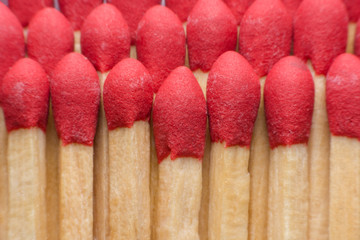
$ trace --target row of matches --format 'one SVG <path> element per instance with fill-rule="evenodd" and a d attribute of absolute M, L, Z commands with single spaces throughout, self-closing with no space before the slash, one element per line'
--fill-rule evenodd
<path fill-rule="evenodd" d="M 21 12 L 32 8 L 20 1 L 9 1 L 12 12 L 0 3 L 0 58 L 5 59 L 0 62 L 1 102 L 4 113 L 1 125 L 0 201 L 0 239 L 89 239 L 273 239 L 360 239 L 360 217 L 359 108 L 356 100 L 359 93 L 360 61 L 356 56 L 344 53 L 346 49 L 359 55 L 359 42 L 354 45 L 356 24 L 350 22 L 344 3 L 339 0 L 297 0 L 298 9 L 289 12 L 280 0 L 256 0 L 236 18 L 221 0 L 199 0 L 189 14 L 178 15 L 165 6 L 154 6 L 153 1 L 128 2 L 125 8 L 108 4 L 94 4 L 88 16 L 82 13 L 89 6 L 66 3 L 60 9 L 77 9 L 74 19 L 51 8 L 43 8 L 25 23 L 21 18 L 28 15 Z M 360 5 L 355 1 L 346 1 L 351 21 L 355 21 Z M 27 29 L 27 59 L 21 59 L 25 54 L 23 31 L 14 11 Z M 74 29 L 80 29 L 81 34 L 75 34 L 75 50 L 84 54 L 74 53 Z M 295 57 L 290 57 L 292 38 Z M 182 24 L 187 18 L 186 35 Z M 182 67 L 187 59 L 190 70 Z M 52 106 L 48 117 L 50 93 Z M 178 3 L 178 8 L 184 9 L 185 3 Z M 17 13 L 14 7 L 15 2 L 21 11 Z M 134 9 L 142 9 L 139 17 Z M 238 43 L 239 54 L 234 52 Z M 136 59 L 128 59 L 129 53 Z"/>

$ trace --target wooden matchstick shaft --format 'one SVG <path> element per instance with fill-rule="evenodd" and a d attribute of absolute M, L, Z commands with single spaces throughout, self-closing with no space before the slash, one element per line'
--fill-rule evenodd
<path fill-rule="evenodd" d="M 8 214 L 8 179 L 7 158 L 7 132 L 5 122 L 4 114 L 2 108 L 0 108 L 0 239 L 7 240 L 7 236 Z"/>
<path fill-rule="evenodd" d="M 150 212 L 151 218 L 151 239 L 154 240 L 156 239 L 156 228 L 157 224 L 156 220 L 157 220 L 156 214 L 157 210 L 157 192 L 158 188 L 159 172 L 159 166 L 158 159 L 156 153 L 155 141 L 154 137 L 153 126 L 153 119 L 151 115 L 150 137 L 150 206 L 151 214 Z"/>
<path fill-rule="evenodd" d="M 131 45 L 130 50 L 130 58 L 138 59 L 137 58 L 136 46 L 135 45 Z"/>
<path fill-rule="evenodd" d="M 346 52 L 349 53 L 354 53 L 354 46 L 356 31 L 356 22 L 350 22 L 348 26 L 348 32 L 347 43 Z"/>
<path fill-rule="evenodd" d="M 78 31 L 74 31 L 74 52 L 81 53 L 81 33 L 78 29 Z"/>

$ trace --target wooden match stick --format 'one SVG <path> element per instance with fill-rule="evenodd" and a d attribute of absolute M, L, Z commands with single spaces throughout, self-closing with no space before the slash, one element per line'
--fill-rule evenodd
<path fill-rule="evenodd" d="M 104 85 L 104 105 L 109 133 L 109 224 L 110 228 L 109 232 L 110 240 L 120 239 L 135 240 L 149 240 L 151 235 L 150 220 L 150 115 L 153 100 L 152 81 L 151 76 L 144 66 L 137 60 L 129 58 L 121 61 L 110 72 Z"/>
<path fill-rule="evenodd" d="M 19 59 L 25 56 L 25 48 L 24 37 L 21 24 L 15 15 L 2 3 L 0 3 L 0 83 L 11 66 Z M 8 210 L 8 176 L 6 152 L 7 148 L 7 133 L 4 115 L 2 107 L 0 107 L 0 239 L 7 240 Z"/>
<path fill-rule="evenodd" d="M 258 110 L 260 99 L 260 85 L 258 77 L 249 63 L 240 54 L 230 51 L 221 55 L 213 65 L 209 75 L 207 90 L 207 101 L 211 139 L 210 176 L 209 231 L 209 240 L 226 239 L 248 240 L 248 222 L 250 191 L 250 177 L 248 169 L 252 131 Z"/>
<path fill-rule="evenodd" d="M 137 31 L 138 25 L 140 21 L 144 15 L 147 10 L 153 6 L 158 5 L 156 4 L 161 4 L 162 0 L 107 0 L 107 2 L 115 5 L 120 11 L 123 15 L 129 26 L 131 35 L 131 42 L 130 57 L 136 59 L 137 57 L 137 51 L 135 45 L 135 44 L 137 40 Z"/>
<path fill-rule="evenodd" d="M 354 55 L 348 54 L 342 54 L 335 59 L 328 72 L 326 84 L 326 100 L 329 119 L 329 125 L 331 133 L 330 164 L 330 223 L 329 230 L 330 240 L 341 239 L 360 239 L 360 141 L 359 143 L 360 135 L 360 110 L 359 105 L 356 101 L 360 92 L 360 59 Z"/>
<path fill-rule="evenodd" d="M 157 205 L 156 236 L 156 240 L 194 240 L 199 239 L 198 227 L 199 213 L 201 200 L 202 176 L 202 158 L 204 153 L 206 129 L 206 104 L 204 96 L 200 87 L 195 78 L 189 69 L 185 67 L 178 67 L 172 72 L 159 89 L 154 102 L 153 113 L 153 120 L 154 132 L 157 156 L 159 160 L 159 179 Z"/>
<path fill-rule="evenodd" d="M 309 142 L 309 173 L 310 185 L 309 226 L 308 239 L 324 240 L 328 240 L 329 208 L 329 161 L 330 135 L 325 104 L 325 76 L 334 58 L 346 50 L 348 16 L 343 2 L 339 0 L 303 0 L 298 9 L 294 17 L 294 54 L 305 61 L 309 59 L 308 65 L 312 73 L 315 86 L 315 96 L 314 111 L 311 132 Z"/>
<path fill-rule="evenodd" d="M 292 32 L 292 20 L 281 0 L 256 0 L 248 9 L 245 13 L 240 24 L 239 51 L 250 63 L 260 78 L 261 90 L 262 94 L 260 106 L 255 124 L 251 146 L 249 169 L 251 178 L 249 216 L 249 240 L 261 239 L 263 240 L 267 239 L 267 214 L 268 192 L 269 157 L 269 145 L 265 119 L 263 96 L 263 92 L 266 76 L 275 63 L 284 57 L 290 55 Z"/>
<path fill-rule="evenodd" d="M 2 82 L 2 105 L 4 112 L 8 134 L 8 146 L 7 153 L 9 186 L 8 193 L 8 198 L 9 210 L 8 215 L 8 234 L 7 239 L 15 240 L 26 239 L 46 239 L 46 198 L 45 194 L 46 182 L 45 141 L 45 134 L 48 111 L 49 97 L 49 82 L 46 74 L 41 65 L 33 60 L 24 58 L 17 61 L 5 76 Z"/>
<path fill-rule="evenodd" d="M 94 8 L 103 3 L 103 1 L 101 0 L 58 0 L 60 9 L 62 13 L 66 16 L 71 23 L 74 31 L 74 37 L 75 41 L 74 50 L 79 53 L 81 52 L 81 44 L 80 46 L 81 36 L 80 31 L 84 20 L 90 13 Z"/>
<path fill-rule="evenodd" d="M 56 129 L 60 138 L 59 159 L 59 177 L 60 181 L 59 190 L 59 240 L 78 239 L 93 240 L 93 142 L 95 134 L 100 97 L 100 89 L 98 76 L 93 66 L 85 57 L 78 53 L 70 53 L 63 58 L 58 64 L 53 74 L 50 86 L 51 88 L 52 105 L 54 116 Z"/>
<path fill-rule="evenodd" d="M 293 56 L 281 59 L 270 71 L 265 84 L 264 91 L 264 102 L 267 125 L 271 150 L 270 151 L 269 185 L 267 239 L 272 240 L 303 239 L 308 239 L 308 203 L 309 191 L 307 142 L 309 138 L 314 102 L 314 85 L 311 74 L 305 64 L 299 59 Z"/>
<path fill-rule="evenodd" d="M 130 35 L 128 26 L 119 10 L 114 6 L 110 4 L 101 4 L 90 13 L 83 23 L 81 31 L 81 44 L 82 52 L 90 61 L 95 67 L 98 73 L 100 81 L 101 95 L 103 95 L 103 89 L 104 83 L 109 71 L 121 60 L 129 56 L 130 46 Z M 95 136 L 94 149 L 94 237 L 99 240 L 105 240 L 109 231 L 109 195 L 108 191 L 109 171 L 108 148 L 108 131 L 102 99 L 100 105 L 97 131 Z"/>
<path fill-rule="evenodd" d="M 360 20 L 360 0 L 344 0 L 348 13 L 349 19 L 348 30 L 347 45 L 346 52 L 349 53 L 354 53 L 354 44 L 356 32 L 356 24 L 358 20 L 359 18 Z"/>
<path fill-rule="evenodd" d="M 360 56 L 360 17 L 359 20 L 357 24 L 357 27 L 355 39 L 355 55 Z"/>

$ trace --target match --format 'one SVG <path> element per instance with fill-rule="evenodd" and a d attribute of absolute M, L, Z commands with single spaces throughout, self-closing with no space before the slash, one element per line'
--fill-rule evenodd
<path fill-rule="evenodd" d="M 297 9 L 303 0 L 282 0 L 283 3 L 288 11 L 291 15 L 292 16 L 294 16 L 296 12 Z"/>
<path fill-rule="evenodd" d="M 357 22 L 360 18 L 360 0 L 344 0 L 348 13 L 349 18 L 348 29 L 347 45 L 346 50 L 347 53 L 354 53 L 354 44 L 356 32 L 356 24 Z"/>
<path fill-rule="evenodd" d="M 357 24 L 357 27 L 355 41 L 355 55 L 360 56 L 360 17 L 359 20 Z"/>

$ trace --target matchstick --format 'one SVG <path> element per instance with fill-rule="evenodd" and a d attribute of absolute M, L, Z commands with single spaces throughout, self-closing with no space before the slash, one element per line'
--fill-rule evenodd
<path fill-rule="evenodd" d="M 81 47 L 80 43 L 81 37 L 80 31 L 84 20 L 89 15 L 92 10 L 103 2 L 102 0 L 58 0 L 60 9 L 62 13 L 66 16 L 71 23 L 74 31 L 74 37 L 75 41 L 74 50 L 79 53 L 81 52 Z"/>
<path fill-rule="evenodd" d="M 303 0 L 298 9 L 294 17 L 294 54 L 299 57 L 304 61 L 308 60 L 308 66 L 312 73 L 315 86 L 315 100 L 311 131 L 309 142 L 309 173 L 310 185 L 309 226 L 308 239 L 328 240 L 329 212 L 329 161 L 330 135 L 325 104 L 325 76 L 334 58 L 346 50 L 348 16 L 343 2 L 339 0 Z"/>
<path fill-rule="evenodd" d="M 308 204 L 309 190 L 308 167 L 308 148 L 307 144 L 309 139 L 314 101 L 314 85 L 311 74 L 305 64 L 298 58 L 292 56 L 281 59 L 270 71 L 265 84 L 264 91 L 264 102 L 265 112 L 271 150 L 270 151 L 269 184 L 267 239 L 272 240 L 303 239 L 308 239 Z"/>
<path fill-rule="evenodd" d="M 294 16 L 294 15 L 297 9 L 303 0 L 282 0 L 282 1 L 290 14 L 292 15 L 290 16 Z"/>
<path fill-rule="evenodd" d="M 30 59 L 24 58 L 17 61 L 5 76 L 2 82 L 2 102 L 8 134 L 8 147 L 7 151 L 8 171 L 8 182 L 9 180 L 8 199 L 9 208 L 8 217 L 8 230 L 7 239 L 11 240 L 32 239 L 46 239 L 46 198 L 45 194 L 46 182 L 45 141 L 45 134 L 48 111 L 49 97 L 49 82 L 46 74 L 41 65 Z"/>
<path fill-rule="evenodd" d="M 348 29 L 347 45 L 346 52 L 349 53 L 354 53 L 354 44 L 356 32 L 356 24 L 358 20 L 359 18 L 360 20 L 360 0 L 344 0 L 348 13 L 349 18 Z"/>
<path fill-rule="evenodd" d="M 250 63 L 260 78 L 262 96 L 254 129 L 252 143 L 251 141 L 249 168 L 251 178 L 249 216 L 249 240 L 261 239 L 263 240 L 267 239 L 267 214 L 268 192 L 269 157 L 269 145 L 265 119 L 263 96 L 263 92 L 266 76 L 275 63 L 284 57 L 290 55 L 292 32 L 292 20 L 281 0 L 256 0 L 248 9 L 245 13 L 240 24 L 239 43 L 239 53 L 243 55 Z M 260 37 L 258 33 L 261 33 Z"/>
<path fill-rule="evenodd" d="M 240 25 L 242 18 L 246 11 L 251 5 L 254 1 L 255 0 L 224 0 L 224 1 L 231 10 L 237 21 L 237 25 Z"/>
<path fill-rule="evenodd" d="M 218 57 L 226 51 L 235 50 L 237 41 L 237 27 L 236 20 L 231 11 L 222 0 L 199 0 L 195 5 L 188 18 L 187 29 L 187 43 L 189 59 L 189 65 L 198 82 L 206 98 L 206 87 L 209 70 Z M 200 240 L 204 240 L 208 239 L 208 220 L 209 198 L 209 182 L 210 160 L 210 135 L 207 127 L 207 132 L 205 150 L 202 169 L 202 195 L 199 225 Z"/>
<path fill-rule="evenodd" d="M 25 48 L 24 37 L 21 24 L 15 15 L 2 3 L 0 3 L 0 81 L 1 81 L 11 66 L 19 59 L 25 56 Z M 7 145 L 7 133 L 4 115 L 2 107 L 0 107 L 0 239 L 7 240 L 8 210 L 8 180 L 7 159 L 6 155 Z"/>
<path fill-rule="evenodd" d="M 189 69 L 185 67 L 178 67 L 172 72 L 159 89 L 154 102 L 153 113 L 153 120 L 154 132 L 157 155 L 159 162 L 159 174 L 157 206 L 156 235 L 156 240 L 194 240 L 199 239 L 198 227 L 199 213 L 201 200 L 202 176 L 202 158 L 204 153 L 206 130 L 206 104 L 204 96 L 200 87 L 195 78 Z"/>
<path fill-rule="evenodd" d="M 348 54 L 342 54 L 336 58 L 331 66 L 327 75 L 326 86 L 326 100 L 329 119 L 329 125 L 331 133 L 330 162 L 330 211 L 329 230 L 330 240 L 341 239 L 360 239 L 360 141 L 360 133 L 359 129 L 360 123 L 360 108 L 356 101 L 360 92 L 360 59 L 354 55 Z"/>
<path fill-rule="evenodd" d="M 148 9 L 158 4 L 161 4 L 161 0 L 107 0 L 107 2 L 115 5 L 120 11 L 123 15 L 129 26 L 131 35 L 131 42 L 130 57 L 136 59 L 137 57 L 137 52 L 135 44 L 137 40 L 137 33 L 138 25 L 145 13 Z"/>
<path fill-rule="evenodd" d="M 355 55 L 360 56 L 360 18 L 357 24 L 357 27 L 355 39 Z"/>
<path fill-rule="evenodd" d="M 167 7 L 173 11 L 179 18 L 181 22 L 185 23 L 191 11 L 195 4 L 196 4 L 197 0 L 167 0 L 165 3 Z"/>
<path fill-rule="evenodd" d="M 57 131 L 60 138 L 59 157 L 59 240 L 65 240 L 72 239 L 93 240 L 93 142 L 95 134 L 100 97 L 100 89 L 98 76 L 93 66 L 85 57 L 78 53 L 70 53 L 63 58 L 58 64 L 53 74 L 50 85 L 52 101 L 52 107 Z"/>
<path fill-rule="evenodd" d="M 110 4 L 101 4 L 92 11 L 84 21 L 81 31 L 81 44 L 82 52 L 96 68 L 100 81 L 101 95 L 103 95 L 103 89 L 104 83 L 109 71 L 121 60 L 129 56 L 130 46 L 130 35 L 127 23 L 123 18 L 119 10 L 114 6 Z M 109 213 L 109 195 L 108 191 L 109 171 L 108 148 L 108 131 L 103 104 L 103 100 L 101 99 L 99 112 L 97 132 L 96 131 L 94 146 L 94 237 L 99 240 L 105 240 L 109 231 L 109 223 L 108 219 Z M 108 27 L 104 28 L 105 24 Z"/>
<path fill-rule="evenodd" d="M 214 64 L 209 74 L 207 89 L 207 101 L 211 139 L 210 170 L 210 192 L 209 215 L 209 240 L 225 239 L 248 240 L 248 222 L 250 191 L 250 177 L 248 169 L 252 131 L 258 110 L 260 99 L 260 85 L 258 77 L 253 69 L 246 59 L 236 52 L 230 51 L 221 55 Z"/>
<path fill-rule="evenodd" d="M 110 240 L 120 239 L 133 240 L 149 240 L 151 234 L 150 219 L 150 114 L 153 100 L 152 81 L 151 76 L 144 66 L 137 60 L 129 58 L 121 61 L 110 72 L 104 85 L 104 106 L 109 132 L 109 229 Z"/>

